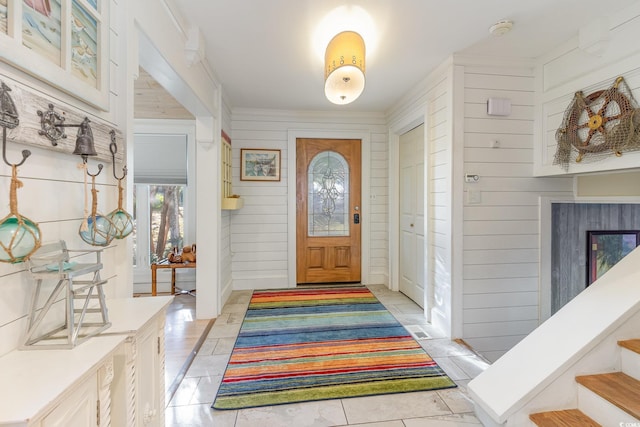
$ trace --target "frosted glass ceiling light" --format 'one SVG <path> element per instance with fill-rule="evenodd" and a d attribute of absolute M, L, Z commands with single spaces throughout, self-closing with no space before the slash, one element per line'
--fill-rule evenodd
<path fill-rule="evenodd" d="M 357 33 L 352 31 L 345 31 L 336 35 L 329 43 L 325 52 L 325 94 L 329 101 L 335 104 L 343 105 L 352 102 L 358 98 L 364 89 L 365 83 L 365 46 L 363 38 Z"/>

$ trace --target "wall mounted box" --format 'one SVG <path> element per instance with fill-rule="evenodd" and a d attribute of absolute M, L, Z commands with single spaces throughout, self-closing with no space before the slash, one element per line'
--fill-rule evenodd
<path fill-rule="evenodd" d="M 507 116 L 511 114 L 511 100 L 504 98 L 489 98 L 487 102 L 487 114 L 493 116 Z"/>

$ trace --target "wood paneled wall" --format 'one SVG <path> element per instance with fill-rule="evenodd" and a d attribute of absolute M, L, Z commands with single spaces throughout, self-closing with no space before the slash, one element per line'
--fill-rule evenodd
<path fill-rule="evenodd" d="M 551 290 L 552 300 L 551 313 L 554 313 L 586 288 L 587 231 L 608 230 L 640 230 L 640 204 L 560 203 L 554 203 L 552 207 L 552 262 L 551 271 L 552 275 Z"/>

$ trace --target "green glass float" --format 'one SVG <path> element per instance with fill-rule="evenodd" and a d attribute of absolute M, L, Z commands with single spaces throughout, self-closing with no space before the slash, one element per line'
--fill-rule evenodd
<path fill-rule="evenodd" d="M 22 150 L 23 160 L 16 164 L 8 163 L 6 156 L 6 146 L 7 128 L 13 129 L 18 126 L 19 122 L 16 108 L 9 94 L 11 90 L 4 82 L 0 82 L 0 124 L 3 128 L 2 153 L 4 162 L 12 168 L 12 177 L 10 187 L 10 213 L 0 221 L 0 262 L 15 263 L 23 262 L 41 246 L 41 234 L 38 225 L 18 212 L 17 189 L 22 187 L 22 182 L 17 179 L 17 167 L 22 165 L 31 154 L 29 150 Z"/>
<path fill-rule="evenodd" d="M 112 155 L 113 165 L 113 174 L 118 182 L 118 208 L 106 215 L 113 225 L 111 233 L 115 239 L 123 239 L 132 233 L 134 226 L 133 219 L 131 215 L 123 209 L 123 193 L 122 180 L 127 176 L 127 167 L 123 167 L 123 177 L 118 177 L 115 172 L 115 155 L 117 151 L 117 146 L 115 142 L 115 131 L 111 130 L 111 139 L 110 150 Z"/>
<path fill-rule="evenodd" d="M 10 213 L 0 221 L 0 261 L 10 263 L 19 263 L 24 261 L 40 247 L 41 243 L 41 235 L 40 230 L 37 224 L 31 220 L 19 214 L 17 207 L 17 188 L 22 186 L 21 182 L 17 179 L 17 165 L 12 165 L 12 177 L 10 193 Z"/>

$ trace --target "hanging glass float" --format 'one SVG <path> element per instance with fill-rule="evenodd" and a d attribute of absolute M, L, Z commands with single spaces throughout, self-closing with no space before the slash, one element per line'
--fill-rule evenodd
<path fill-rule="evenodd" d="M 91 190 L 92 196 L 92 207 L 90 216 L 85 213 L 85 218 L 80 227 L 79 234 L 83 241 L 93 246 L 106 246 L 110 244 L 114 237 L 113 233 L 114 225 L 108 218 L 101 214 L 97 213 L 98 198 L 97 195 L 98 192 L 95 186 L 95 179 L 102 169 L 102 165 L 100 163 L 98 174 L 90 174 L 87 170 L 85 174 L 91 176 L 92 180 L 92 186 Z M 86 171 L 86 163 L 83 163 L 83 167 Z M 86 185 L 86 176 L 85 178 L 85 187 Z"/>
<path fill-rule="evenodd" d="M 115 239 L 123 239 L 133 232 L 134 225 L 132 216 L 122 208 L 123 200 L 123 193 L 122 180 L 126 177 L 127 171 L 127 167 L 123 167 L 123 177 L 118 177 L 115 172 L 115 155 L 117 151 L 117 146 L 115 142 L 115 131 L 111 130 L 111 139 L 110 150 L 112 155 L 113 165 L 113 174 L 118 182 L 118 208 L 106 215 L 113 225 L 111 233 Z"/>
<path fill-rule="evenodd" d="M 17 165 L 12 165 L 12 176 L 10 192 L 10 213 L 0 221 L 0 262 L 17 263 L 22 262 L 37 250 L 41 244 L 41 235 L 40 230 L 37 224 L 31 220 L 19 214 L 17 207 L 17 188 L 21 188 L 22 184 L 17 178 Z"/>
<path fill-rule="evenodd" d="M 31 153 L 28 149 L 22 151 L 23 160 L 17 164 L 12 164 L 7 161 L 6 154 L 6 144 L 7 128 L 14 129 L 19 123 L 16 108 L 8 92 L 12 90 L 0 81 L 0 124 L 3 128 L 2 147 L 3 161 L 12 168 L 12 177 L 10 187 L 10 213 L 0 221 L 0 262 L 15 263 L 23 262 L 41 246 L 41 234 L 38 225 L 18 212 L 17 189 L 22 187 L 22 183 L 17 178 L 17 167 L 23 164 Z"/>
<path fill-rule="evenodd" d="M 123 189 L 121 183 L 121 179 L 118 179 L 118 186 L 119 195 L 118 204 L 118 208 L 106 215 L 107 217 L 113 225 L 113 229 L 111 232 L 115 239 L 122 239 L 128 236 L 133 230 L 133 219 L 129 213 L 122 209 Z"/>

